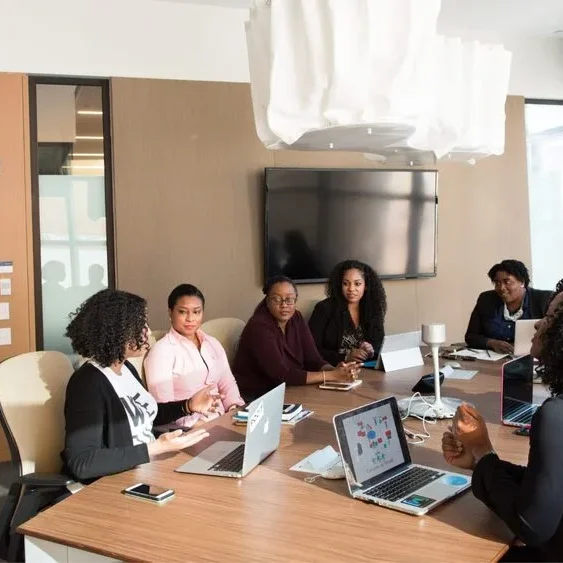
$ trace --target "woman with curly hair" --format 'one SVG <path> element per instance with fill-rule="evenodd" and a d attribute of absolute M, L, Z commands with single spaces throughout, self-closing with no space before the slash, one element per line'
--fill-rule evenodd
<path fill-rule="evenodd" d="M 65 413 L 66 426 L 65 445 L 62 455 L 66 472 L 79 481 L 88 482 L 105 475 L 121 472 L 150 461 L 155 456 L 189 447 L 209 435 L 203 430 L 185 433 L 181 429 L 165 433 L 155 439 L 152 426 L 165 424 L 195 412 L 207 413 L 216 409 L 219 398 L 206 387 L 187 400 L 158 404 L 142 385 L 139 375 L 128 359 L 143 355 L 148 346 L 149 330 L 147 324 L 146 300 L 136 295 L 118 290 L 107 289 L 94 294 L 81 305 L 68 325 L 66 335 L 70 338 L 73 349 L 88 360 L 71 377 L 66 390 Z"/>
<path fill-rule="evenodd" d="M 515 334 L 515 321 L 521 319 L 541 319 L 545 314 L 551 291 L 537 290 L 530 287 L 530 278 L 528 270 L 520 260 L 506 259 L 492 266 L 488 273 L 488 277 L 494 285 L 494 289 L 481 293 L 471 315 L 465 337 L 466 344 L 471 348 L 484 349 L 491 349 L 499 353 L 512 354 Z"/>
<path fill-rule="evenodd" d="M 539 371 L 543 382 L 550 390 L 552 395 L 535 413 L 531 422 L 528 464 L 524 467 L 501 460 L 495 452 L 483 417 L 471 406 L 464 404 L 457 411 L 451 431 L 445 433 L 442 440 L 442 449 L 446 461 L 454 466 L 466 469 L 473 469 L 472 486 L 474 495 L 481 500 L 507 524 L 520 541 L 521 545 L 512 547 L 502 561 L 560 561 L 563 554 L 563 480 L 560 475 L 563 464 L 563 445 L 560 431 L 563 427 L 563 304 L 563 279 L 557 286 L 545 317 L 536 323 L 536 332 L 532 341 L 531 353 L 540 359 Z"/>
<path fill-rule="evenodd" d="M 319 351 L 323 357 L 333 364 L 343 361 L 352 361 L 363 362 L 379 354 L 384 338 L 384 323 L 387 306 L 385 290 L 377 273 L 367 264 L 354 260 L 346 260 L 336 265 L 330 275 L 326 290 L 327 298 L 316 305 L 309 321 L 309 325 Z"/>

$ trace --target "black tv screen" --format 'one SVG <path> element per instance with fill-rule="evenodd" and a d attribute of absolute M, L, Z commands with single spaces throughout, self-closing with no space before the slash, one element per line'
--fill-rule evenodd
<path fill-rule="evenodd" d="M 346 259 L 358 259 L 372 266 L 382 278 L 407 278 L 436 276 L 437 190 L 437 170 L 325 169 L 266 168 L 265 173 L 265 278 L 282 273 L 299 283 L 324 282 L 335 264 Z"/>

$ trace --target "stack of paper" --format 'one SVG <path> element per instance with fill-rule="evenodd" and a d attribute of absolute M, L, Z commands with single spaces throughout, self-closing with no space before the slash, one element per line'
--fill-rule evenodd
<path fill-rule="evenodd" d="M 466 348 L 464 349 L 455 351 L 450 353 L 449 355 L 454 356 L 475 357 L 477 360 L 490 361 L 497 361 L 501 359 L 505 358 L 509 356 L 509 354 L 505 354 L 497 353 L 493 351 L 489 350 L 483 350 Z"/>
<path fill-rule="evenodd" d="M 282 415 L 282 424 L 287 425 L 293 425 L 313 414 L 314 411 L 306 409 L 300 404 L 285 404 Z M 246 425 L 248 421 L 248 411 L 244 409 L 235 413 L 232 418 L 235 425 Z"/>

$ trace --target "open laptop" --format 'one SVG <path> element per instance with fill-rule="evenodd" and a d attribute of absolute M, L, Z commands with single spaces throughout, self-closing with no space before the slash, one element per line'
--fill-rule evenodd
<path fill-rule="evenodd" d="M 333 419 L 349 490 L 353 498 L 374 503 L 383 506 L 419 516 L 424 514 L 450 498 L 469 488 L 471 483 L 468 476 L 423 466 L 412 463 L 409 450 L 395 397 L 390 397 L 337 415 Z"/>
<path fill-rule="evenodd" d="M 535 324 L 537 323 L 537 319 L 526 320 L 517 320 L 515 323 L 515 331 L 514 350 L 513 355 L 516 357 L 524 356 L 530 353 L 531 345 L 531 340 L 535 333 Z"/>
<path fill-rule="evenodd" d="M 280 440 L 283 404 L 285 391 L 285 382 L 275 388 L 251 403 L 248 407 L 248 420 L 244 442 L 218 441 L 213 444 L 196 457 L 176 469 L 177 472 L 239 478 L 244 477 L 279 447 Z"/>
<path fill-rule="evenodd" d="M 501 420 L 504 425 L 529 428 L 533 415 L 536 411 L 539 405 L 533 403 L 533 392 L 534 360 L 529 354 L 505 363 L 502 367 L 501 414 Z"/>

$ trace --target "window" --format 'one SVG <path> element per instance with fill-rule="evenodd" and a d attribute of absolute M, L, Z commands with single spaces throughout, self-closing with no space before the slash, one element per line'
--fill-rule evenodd
<path fill-rule="evenodd" d="M 72 353 L 70 343 L 64 335 L 70 314 L 89 296 L 106 287 L 115 285 L 113 242 L 112 205 L 109 123 L 109 83 L 104 80 L 93 80 L 46 78 L 30 79 L 30 97 L 32 152 L 33 209 L 34 223 L 37 345 L 38 349 L 57 350 L 68 354 Z"/>
<path fill-rule="evenodd" d="M 535 288 L 552 289 L 558 280 L 563 277 L 563 254 L 560 250 L 563 244 L 563 101 L 539 100 L 526 100 L 525 115 L 528 163 L 528 174 L 532 263 L 532 277 Z"/>

